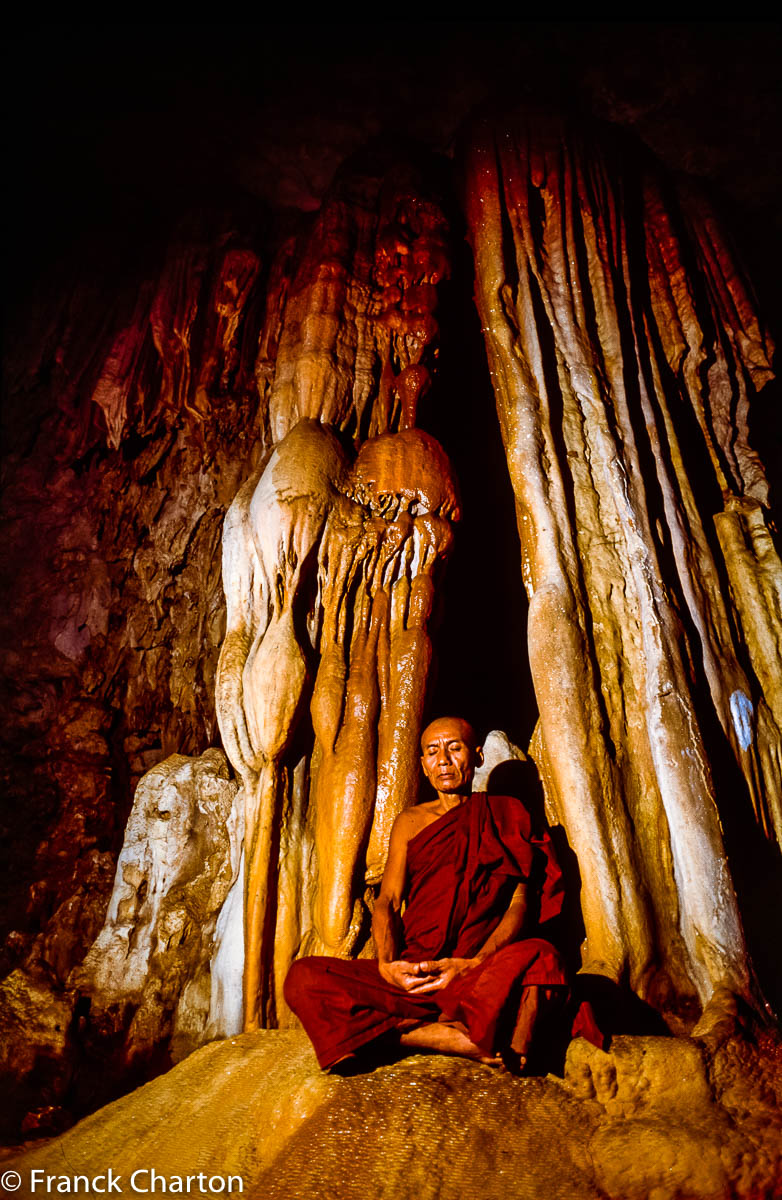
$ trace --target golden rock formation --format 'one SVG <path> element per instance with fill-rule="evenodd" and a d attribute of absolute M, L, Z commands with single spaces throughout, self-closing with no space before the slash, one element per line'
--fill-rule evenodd
<path fill-rule="evenodd" d="M 459 518 L 456 488 L 447 459 L 436 440 L 419 430 L 406 429 L 397 434 L 383 434 L 363 443 L 347 485 L 353 500 L 336 506 L 326 527 L 320 559 L 320 590 L 324 612 L 319 665 L 310 708 L 317 742 L 313 760 L 316 847 L 320 874 L 314 912 L 314 938 L 308 938 L 309 951 L 349 956 L 359 933 L 360 909 L 351 912 L 353 882 L 360 853 L 365 853 L 364 881 L 371 885 L 381 880 L 392 821 L 417 793 L 418 747 L 431 649 L 427 628 L 434 592 L 434 574 L 439 560 L 447 555 L 452 540 L 451 521 Z"/>
<path fill-rule="evenodd" d="M 223 543 L 223 575 L 227 604 L 227 630 L 217 674 L 217 709 L 224 745 L 243 782 L 245 810 L 245 1018 L 247 1027 L 287 1020 L 281 985 L 290 962 L 301 949 L 347 956 L 360 950 L 367 937 L 364 889 L 382 876 L 390 824 L 417 791 L 416 751 L 431 655 L 428 627 L 437 569 L 451 547 L 451 523 L 459 518 L 457 487 L 446 456 L 435 439 L 415 427 L 418 403 L 427 389 L 436 333 L 437 286 L 448 274 L 445 218 L 408 168 L 371 166 L 344 174 L 301 245 L 283 247 L 271 275 L 257 368 L 273 448 L 241 490 L 227 515 Z M 358 451 L 355 461 L 345 448 L 351 438 Z"/>
<path fill-rule="evenodd" d="M 709 706 L 746 782 L 747 807 L 769 832 L 778 819 L 780 787 L 778 560 L 762 521 L 766 489 L 761 464 L 747 442 L 748 397 L 770 374 L 770 350 L 747 289 L 711 214 L 688 195 L 681 203 L 663 190 L 653 166 L 558 120 L 537 117 L 474 125 L 466 149 L 467 210 L 478 278 L 476 290 L 516 505 L 529 610 L 529 654 L 541 718 L 532 744 L 553 805 L 579 858 L 586 933 L 584 969 L 622 978 L 674 1020 L 696 1014 L 721 989 L 749 995 L 750 971 L 723 839 Z M 698 686 L 701 662 L 709 699 Z"/>
<path fill-rule="evenodd" d="M 391 821 L 416 792 L 416 752 L 431 652 L 426 626 L 431 610 L 434 570 L 449 548 L 459 503 L 447 459 L 436 441 L 417 429 L 385 434 L 364 442 L 352 470 L 333 432 L 305 417 L 281 440 L 259 477 L 246 483 L 228 513 L 224 534 L 223 576 L 228 608 L 227 631 L 217 673 L 217 708 L 224 744 L 243 782 L 245 810 L 245 1017 L 249 1027 L 282 1011 L 281 988 L 284 976 L 303 939 L 309 948 L 346 957 L 354 950 L 364 919 L 363 894 L 356 894 L 356 878 L 376 883 L 382 871 Z M 294 782 L 286 757 L 298 735 L 300 747 L 313 741 L 299 727 L 308 695 L 314 739 L 308 798 Z"/>
<path fill-rule="evenodd" d="M 301 419 L 310 418 L 349 432 L 356 439 L 414 425 L 418 401 L 429 385 L 429 368 L 423 358 L 436 339 L 438 327 L 434 314 L 438 285 L 449 275 L 448 225 L 440 208 L 410 167 L 375 163 L 370 159 L 363 168 L 355 162 L 342 173 L 302 245 L 291 247 L 283 248 L 271 289 L 257 367 L 259 381 L 269 380 L 268 417 L 271 438 L 276 444 Z"/>
<path fill-rule="evenodd" d="M 479 1196 L 491 1200 L 536 1200 L 541 1196 L 575 1200 L 661 1200 L 772 1197 L 781 1170 L 779 1088 L 771 1062 L 745 1043 L 733 1039 L 710 1060 L 696 1043 L 684 1038 L 616 1038 L 608 1054 L 579 1039 L 571 1044 L 563 1078 L 520 1079 L 462 1059 L 418 1055 L 349 1080 L 320 1073 L 303 1032 L 288 1030 L 241 1035 L 200 1049 L 167 1074 L 91 1116 L 59 1138 L 2 1162 L 3 1168 L 21 1175 L 20 1196 L 30 1196 L 33 1169 L 41 1194 L 41 1178 L 81 1175 L 97 1179 L 96 1195 L 110 1164 L 124 1193 L 146 1190 L 157 1172 L 156 1191 L 185 1192 L 217 1192 L 240 1194 L 290 1200 L 312 1195 L 362 1200 L 369 1194 L 391 1200 L 454 1200 Z"/>

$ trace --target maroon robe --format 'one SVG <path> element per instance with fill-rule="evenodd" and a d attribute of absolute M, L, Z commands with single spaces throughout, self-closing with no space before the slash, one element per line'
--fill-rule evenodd
<path fill-rule="evenodd" d="M 406 908 L 402 919 L 403 941 L 397 957 L 414 962 L 446 957 L 473 958 L 505 915 L 517 884 L 529 883 L 528 904 L 538 898 L 541 923 L 560 913 L 564 897 L 562 878 L 548 832 L 533 836 L 529 814 L 518 799 L 477 793 L 418 832 L 408 843 Z M 514 1026 L 522 988 L 534 985 L 553 987 L 567 985 L 564 966 L 556 949 L 540 937 L 522 939 L 503 947 L 435 993 L 414 995 L 382 979 L 376 960 L 344 960 L 326 957 L 303 958 L 292 965 L 285 983 L 285 999 L 309 1034 L 321 1067 L 325 1068 L 408 1021 L 458 1020 L 465 1025 L 473 1042 L 486 1054 L 494 1054 L 506 1045 Z"/>

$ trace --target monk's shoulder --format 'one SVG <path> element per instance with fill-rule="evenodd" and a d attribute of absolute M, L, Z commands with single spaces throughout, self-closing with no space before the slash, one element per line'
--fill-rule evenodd
<path fill-rule="evenodd" d="M 408 842 L 426 823 L 427 818 L 421 811 L 421 806 L 403 809 L 397 816 L 392 827 L 392 837 L 399 841 Z"/>
<path fill-rule="evenodd" d="M 495 820 L 504 827 L 520 831 L 526 835 L 530 833 L 531 821 L 529 810 L 519 798 L 507 795 L 490 795 L 486 794 L 484 799 Z"/>
<path fill-rule="evenodd" d="M 396 836 L 409 841 L 430 824 L 437 820 L 443 813 L 437 812 L 436 801 L 430 802 L 426 801 L 418 804 L 402 811 L 396 819 L 394 827 L 395 829 L 399 826 Z"/>

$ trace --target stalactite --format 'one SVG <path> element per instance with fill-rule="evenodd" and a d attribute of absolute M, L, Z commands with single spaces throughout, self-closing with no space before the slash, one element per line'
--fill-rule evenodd
<path fill-rule="evenodd" d="M 276 329 L 264 333 L 261 361 L 268 365 L 271 347 L 275 347 L 273 379 L 268 394 L 269 426 L 276 443 L 302 418 L 312 418 L 346 431 L 357 440 L 415 424 L 417 402 L 428 386 L 438 327 L 434 314 L 438 286 L 448 274 L 447 224 L 438 203 L 428 195 L 415 171 L 401 163 L 380 169 L 370 157 L 369 163 L 346 166 L 297 252 L 291 280 L 280 290 L 284 319 L 269 309 L 268 323 Z M 286 245 L 280 256 L 288 259 L 292 249 Z"/>
<path fill-rule="evenodd" d="M 447 460 L 436 441 L 419 430 L 407 430 L 369 440 L 363 444 L 347 485 L 353 499 L 347 519 L 344 505 L 335 508 L 323 538 L 320 566 L 324 621 L 320 647 L 321 659 L 311 705 L 316 742 L 313 800 L 319 878 L 309 952 L 350 955 L 360 934 L 361 906 L 354 901 L 356 866 L 363 857 L 365 882 L 378 884 L 383 870 L 392 822 L 417 792 L 417 743 L 432 652 L 427 632 L 438 562 L 447 555 L 452 537 L 450 522 L 459 516 L 455 486 Z"/>
<path fill-rule="evenodd" d="M 412 168 L 370 157 L 346 167 L 309 232 L 283 245 L 272 270 L 255 371 L 273 451 L 237 497 L 226 520 L 222 554 L 229 623 L 218 672 L 217 707 L 225 748 L 242 779 L 245 808 L 245 1022 L 248 1027 L 287 1021 L 281 985 L 292 958 L 305 950 L 348 956 L 363 949 L 368 935 L 365 893 L 382 875 L 391 822 L 417 790 L 416 752 L 432 650 L 427 630 L 439 565 L 448 553 L 460 506 L 450 464 L 437 442 L 415 426 L 419 401 L 428 389 L 437 339 L 437 286 L 448 274 L 446 219 Z M 352 442 L 359 448 L 354 463 L 341 447 Z"/>
<path fill-rule="evenodd" d="M 283 755 L 290 745 L 308 677 L 307 653 L 299 638 L 310 617 L 314 590 L 308 586 L 317 566 L 317 546 L 346 461 L 336 438 L 314 421 L 302 421 L 275 449 L 259 480 L 253 479 L 241 490 L 229 512 L 223 538 L 223 580 L 227 603 L 227 631 L 218 666 L 216 704 L 224 745 L 244 784 L 245 828 L 245 1012 L 250 1025 L 264 1009 L 273 952 L 270 943 L 270 876 L 276 851 L 273 839 L 279 828 L 284 772 Z"/>
<path fill-rule="evenodd" d="M 116 450 L 130 429 L 145 435 L 155 431 L 161 423 L 174 423 L 188 417 L 203 422 L 216 400 L 240 389 L 243 375 L 247 375 L 252 345 L 245 336 L 245 325 L 254 323 L 251 315 L 253 291 L 260 271 L 260 258 L 247 235 L 226 226 L 216 236 L 203 216 L 192 215 L 175 233 L 156 279 L 145 278 L 138 286 L 133 306 L 125 317 L 118 313 L 110 324 L 109 338 L 90 351 L 99 360 L 90 399 L 103 410 L 109 443 Z M 76 360 L 77 379 L 86 368 Z"/>
<path fill-rule="evenodd" d="M 538 117 L 476 124 L 469 135 L 465 159 L 468 219 L 476 263 L 476 290 L 517 508 L 525 582 L 530 599 L 528 646 L 541 719 L 533 743 L 556 812 L 579 858 L 587 939 L 583 968 L 628 980 L 638 992 L 686 1025 L 719 988 L 749 994 L 750 972 L 719 817 L 720 781 L 713 776 L 714 734 L 707 733 L 697 677 L 702 662 L 711 704 L 747 782 L 747 796 L 765 829 L 779 810 L 780 723 L 774 713 L 780 623 L 773 599 L 779 562 L 769 540 L 754 544 L 738 513 L 752 513 L 761 530 L 766 488 L 760 461 L 747 442 L 748 397 L 770 375 L 769 348 L 747 290 L 712 218 L 664 193 L 652 167 L 559 120 Z M 749 655 L 738 648 L 736 627 L 742 627 Z M 743 557 L 731 545 L 739 536 Z"/>

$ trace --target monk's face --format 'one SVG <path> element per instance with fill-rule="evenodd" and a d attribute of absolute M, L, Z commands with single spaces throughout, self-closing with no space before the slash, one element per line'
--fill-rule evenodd
<path fill-rule="evenodd" d="M 470 793 L 475 768 L 482 760 L 482 749 L 476 745 L 475 733 L 467 722 L 458 718 L 442 718 L 431 723 L 422 735 L 422 768 L 426 777 L 438 793 L 453 794 Z"/>

